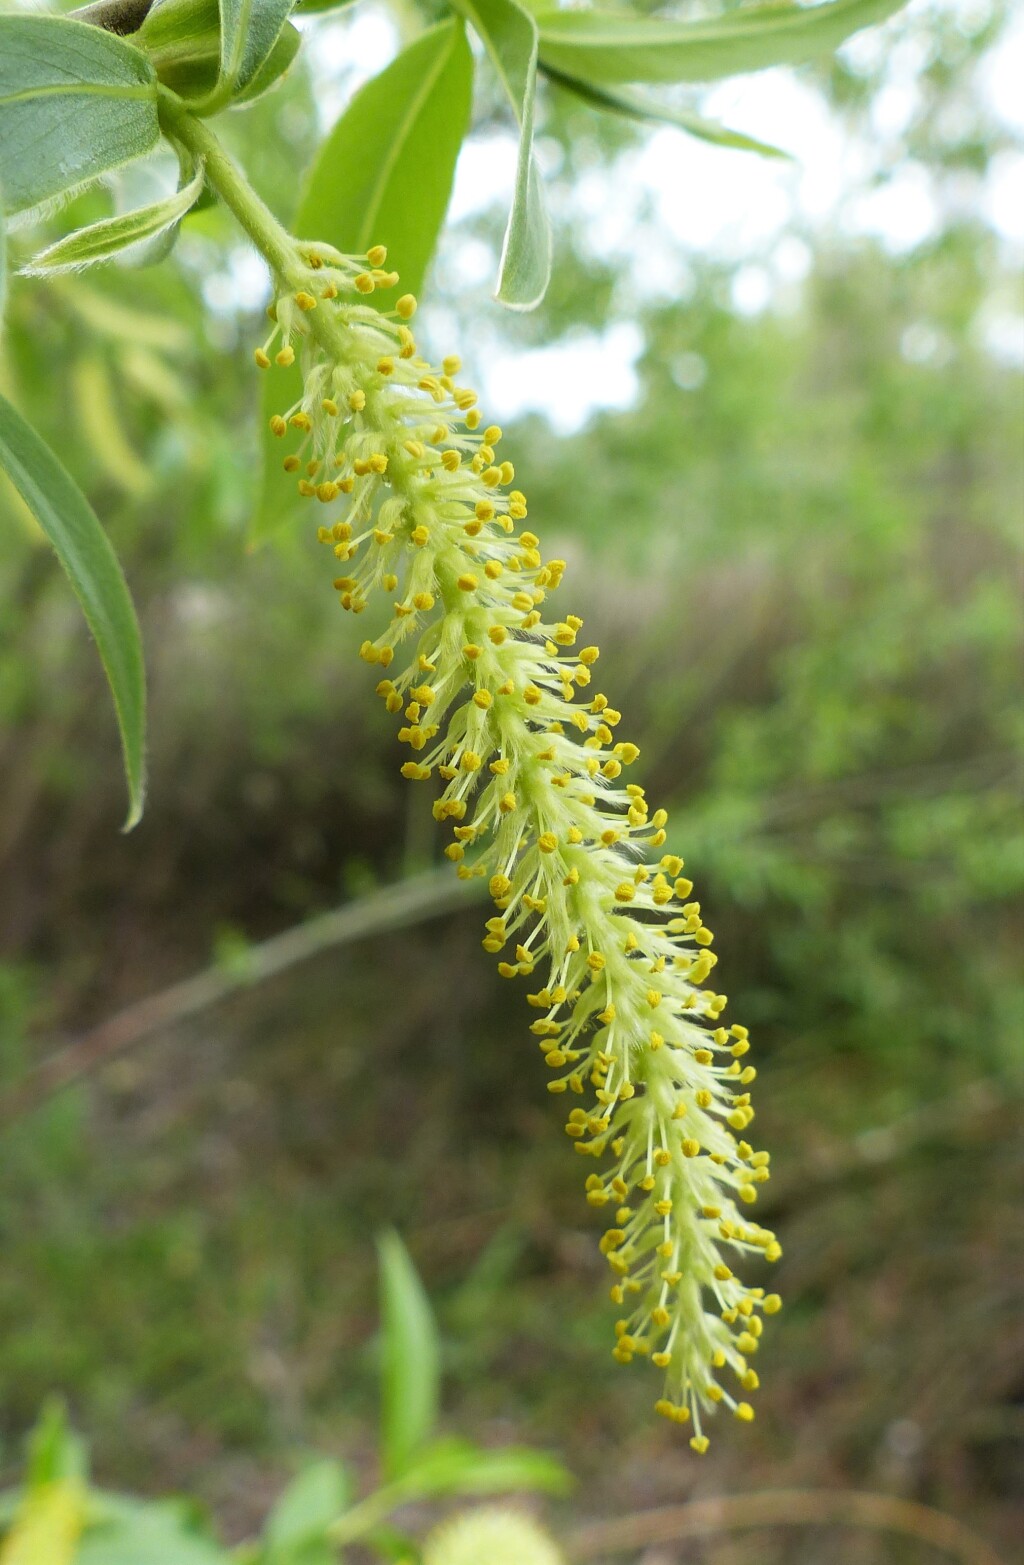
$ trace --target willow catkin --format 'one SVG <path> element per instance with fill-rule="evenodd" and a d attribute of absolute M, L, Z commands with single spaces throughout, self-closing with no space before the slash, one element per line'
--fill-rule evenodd
<path fill-rule="evenodd" d="M 377 595 L 392 600 L 390 624 L 362 644 L 360 655 L 383 675 L 376 687 L 411 754 L 401 769 L 406 778 L 440 785 L 432 813 L 453 832 L 446 851 L 461 877 L 486 876 L 495 907 L 483 943 L 504 978 L 530 980 L 531 1029 L 550 1075 L 547 1090 L 567 1104 L 565 1128 L 577 1155 L 591 1163 L 585 1198 L 611 1219 L 600 1244 L 613 1274 L 616 1360 L 648 1357 L 664 1377 L 657 1410 L 677 1423 L 692 1421 L 694 1450 L 708 1448 L 701 1415 L 721 1403 L 748 1421 L 763 1314 L 779 1309 L 779 1296 L 741 1282 L 728 1263 L 752 1255 L 775 1261 L 781 1246 L 750 1214 L 770 1161 L 745 1138 L 753 1117 L 748 1030 L 721 1022 L 727 999 L 709 984 L 718 959 L 681 858 L 666 849 L 666 811 L 650 809 L 642 785 L 624 780 L 640 751 L 617 735 L 621 715 L 593 684 L 599 649 L 582 639 L 583 619 L 551 608 L 566 562 L 544 557 L 510 461 L 499 455 L 501 429 L 484 425 L 474 390 L 460 384 L 457 356 L 435 367 L 420 356 L 410 324 L 417 303 L 410 294 L 382 313 L 359 298 L 396 283 L 381 246 L 360 258 L 309 245 L 301 250 L 309 284 L 282 291 L 271 309 L 275 327 L 255 358 L 261 367 L 302 362 L 302 399 L 270 420 L 275 435 L 299 437 L 283 461 L 303 494 L 326 508 L 317 536 L 336 558 L 334 587 L 344 608 L 359 615 Z M 331 332 L 309 330 L 312 310 L 330 311 Z"/>

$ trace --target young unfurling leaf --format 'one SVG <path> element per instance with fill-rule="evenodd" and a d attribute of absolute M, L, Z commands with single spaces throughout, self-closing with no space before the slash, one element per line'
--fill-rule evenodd
<path fill-rule="evenodd" d="M 161 235 L 178 224 L 199 198 L 203 187 L 204 175 L 201 164 L 190 179 L 176 192 L 144 207 L 100 221 L 57 241 L 35 256 L 22 270 L 28 275 L 43 275 L 76 270 L 102 262 L 133 246 Z"/>

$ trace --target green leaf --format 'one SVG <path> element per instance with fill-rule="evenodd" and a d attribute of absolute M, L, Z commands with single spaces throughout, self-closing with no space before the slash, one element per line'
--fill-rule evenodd
<path fill-rule="evenodd" d="M 445 1495 L 480 1495 L 533 1491 L 564 1495 L 571 1485 L 571 1477 L 562 1464 L 545 1453 L 526 1447 L 508 1447 L 489 1451 L 458 1439 L 446 1439 L 427 1446 L 402 1476 L 401 1487 L 404 1497 L 437 1497 Z"/>
<path fill-rule="evenodd" d="M 87 1528 L 74 1557 L 74 1565 L 228 1565 L 229 1555 L 203 1531 L 197 1529 L 191 1509 L 178 1501 L 156 1503 L 124 1502 L 119 1517 Z"/>
<path fill-rule="evenodd" d="M 152 239 L 178 224 L 196 202 L 203 188 L 204 172 L 201 164 L 191 179 L 172 195 L 131 212 L 102 220 L 70 235 L 46 248 L 21 270 L 26 274 L 36 275 L 75 270 L 104 261 L 135 244 Z"/>
<path fill-rule="evenodd" d="M 108 32 L 64 17 L 0 14 L 0 179 L 7 213 L 20 212 L 80 188 L 101 175 L 149 152 L 158 143 L 157 84 L 152 64 L 137 48 Z"/>
<path fill-rule="evenodd" d="M 245 89 L 233 99 L 236 108 L 253 102 L 274 86 L 291 65 L 300 47 L 302 35 L 290 22 L 286 22 L 272 49 Z"/>
<path fill-rule="evenodd" d="M 529 311 L 541 302 L 551 277 L 552 239 L 540 174 L 533 152 L 533 139 L 538 48 L 538 29 L 533 17 L 514 0 L 452 0 L 456 7 L 468 18 L 480 36 L 497 71 L 521 129 L 514 195 L 503 243 L 496 296 L 508 308 Z"/>
<path fill-rule="evenodd" d="M 342 1464 L 331 1458 L 315 1462 L 303 1469 L 282 1493 L 271 1512 L 266 1525 L 266 1541 L 271 1556 L 325 1538 L 327 1529 L 343 1513 L 350 1501 L 351 1487 L 346 1470 Z"/>
<path fill-rule="evenodd" d="M 221 34 L 221 81 L 217 92 L 229 91 L 232 96 L 239 94 L 250 84 L 269 57 L 296 0 L 220 0 Z"/>
<path fill-rule="evenodd" d="M 221 36 L 219 0 L 163 0 L 152 7 L 135 37 L 153 63 L 160 81 L 182 96 L 191 97 L 210 92 L 216 83 L 220 64 Z"/>
<path fill-rule="evenodd" d="M 419 292 L 448 206 L 457 157 L 469 122 L 474 65 L 461 22 L 450 20 L 422 34 L 356 94 L 326 138 L 308 174 L 293 227 L 300 238 L 319 239 L 345 253 L 364 253 L 374 242 L 388 245 L 388 265 L 399 271 L 402 291 Z M 255 536 L 264 536 L 295 509 L 295 484 L 282 473 L 280 443 L 266 433 L 271 414 L 294 403 L 302 386 L 298 369 L 283 370 L 275 366 L 266 376 L 263 399 L 263 481 L 254 524 Z M 390 308 L 394 293 L 381 289 L 369 301 Z"/>
<path fill-rule="evenodd" d="M 381 1276 L 382 1372 L 381 1455 L 386 1479 L 400 1478 L 410 1466 L 436 1422 L 439 1394 L 439 1351 L 435 1322 L 425 1290 L 401 1240 L 395 1233 L 387 1233 L 379 1242 Z"/>
<path fill-rule="evenodd" d="M 67 1480 L 85 1480 L 88 1468 L 86 1448 L 83 1441 L 70 1427 L 65 1404 L 57 1397 L 46 1402 L 28 1439 L 26 1482 L 28 1488 L 40 1487 Z"/>
<path fill-rule="evenodd" d="M 58 1479 L 25 1492 L 11 1530 L 4 1542 L 2 1552 L 3 1565 L 71 1565 L 78 1558 L 77 1547 L 87 1509 L 86 1491 L 80 1479 Z"/>
<path fill-rule="evenodd" d="M 564 75 L 546 67 L 549 77 L 594 107 L 642 122 L 660 122 L 674 126 L 701 140 L 723 147 L 754 152 L 770 157 L 790 159 L 792 155 L 784 150 L 741 133 L 679 106 L 667 105 L 629 88 L 610 89 Z"/>
<path fill-rule="evenodd" d="M 338 10 L 353 4 L 355 0 L 299 0 L 297 9 L 303 14 L 316 14 Z"/>
<path fill-rule="evenodd" d="M 786 3 L 734 9 L 717 17 L 694 21 L 679 21 L 612 11 L 543 11 L 536 18 L 540 33 L 540 56 L 544 66 L 592 84 L 700 82 L 779 65 L 801 63 L 836 49 L 853 32 L 883 20 L 902 7 L 906 0 L 830 0 L 812 7 Z"/>
<path fill-rule="evenodd" d="M 419 292 L 448 206 L 457 158 L 469 121 L 472 93 L 472 58 L 461 23 L 449 20 L 423 33 L 356 94 L 326 138 L 305 181 L 294 228 L 301 238 L 321 238 L 343 252 L 361 253 L 377 242 L 388 246 L 388 266 L 399 271 L 402 291 Z M 374 294 L 373 303 L 391 296 Z"/>
<path fill-rule="evenodd" d="M 140 633 L 128 590 L 115 554 L 93 510 L 54 453 L 1 395 L 0 400 L 0 463 L 53 546 L 71 582 L 96 641 L 114 699 L 121 734 L 130 804 L 125 830 L 131 829 L 141 817 L 144 795 L 145 682 Z"/>

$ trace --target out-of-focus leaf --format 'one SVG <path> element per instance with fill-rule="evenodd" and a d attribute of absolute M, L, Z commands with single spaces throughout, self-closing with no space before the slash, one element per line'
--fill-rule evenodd
<path fill-rule="evenodd" d="M 448 205 L 457 157 L 470 118 L 473 61 L 461 22 L 450 19 L 420 36 L 356 94 L 325 140 L 308 175 L 293 227 L 300 237 L 319 239 L 346 253 L 363 253 L 375 242 L 388 246 L 388 265 L 399 271 L 402 291 L 419 292 Z M 265 536 L 295 509 L 295 484 L 282 473 L 280 444 L 266 433 L 271 414 L 294 403 L 302 388 L 298 369 L 274 367 L 267 373 L 263 397 L 263 481 L 254 523 L 254 535 Z M 382 289 L 369 300 L 389 307 L 395 293 Z"/>
<path fill-rule="evenodd" d="M 616 84 L 635 82 L 700 82 L 779 65 L 801 63 L 834 50 L 854 32 L 890 17 L 906 0 L 827 0 L 820 5 L 772 4 L 732 10 L 714 18 L 680 21 L 616 11 L 548 10 L 537 14 L 541 62 L 567 75 L 593 83 Z"/>
<path fill-rule="evenodd" d="M 4 398 L 0 397 L 0 462 L 54 548 L 78 598 L 97 645 L 113 695 L 122 741 L 131 809 L 124 829 L 130 829 L 141 817 L 144 794 L 145 680 L 139 628 L 125 580 L 111 545 L 91 506 L 51 449 Z"/>
<path fill-rule="evenodd" d="M 457 1439 L 433 1442 L 421 1452 L 403 1474 L 400 1487 L 411 1496 L 474 1495 L 535 1491 L 563 1495 L 571 1485 L 571 1476 L 557 1460 L 543 1452 L 524 1447 L 487 1450 Z"/>
<path fill-rule="evenodd" d="M 610 89 L 570 77 L 548 68 L 546 73 L 555 81 L 597 108 L 642 122 L 660 122 L 674 126 L 697 138 L 718 146 L 755 152 L 765 156 L 788 159 L 792 155 L 779 148 L 736 131 L 684 108 L 661 103 L 643 93 L 627 88 Z"/>
<path fill-rule="evenodd" d="M 122 1514 L 87 1529 L 74 1556 L 74 1565 L 228 1565 L 229 1555 L 196 1522 L 190 1507 L 172 1501 L 152 1503 L 126 1502 L 120 1507 Z"/>
<path fill-rule="evenodd" d="M 0 15 L 0 188 L 9 214 L 33 208 L 54 197 L 77 190 L 103 174 L 149 152 L 159 140 L 156 76 L 151 63 L 139 49 L 106 31 L 70 19 L 40 15 Z"/>
<path fill-rule="evenodd" d="M 60 294 L 61 300 L 85 322 L 89 329 L 114 340 L 143 345 L 159 351 L 180 352 L 188 345 L 189 334 L 183 323 L 170 317 L 140 311 L 79 280 L 72 282 L 57 278 L 49 286 Z"/>
<path fill-rule="evenodd" d="M 72 401 L 79 428 L 90 448 L 94 459 L 108 478 L 127 495 L 139 499 L 152 492 L 154 479 L 148 467 L 132 446 L 124 431 L 110 376 L 102 356 L 97 353 L 81 356 L 72 366 L 70 377 Z"/>
<path fill-rule="evenodd" d="M 520 126 L 520 141 L 513 201 L 504 237 L 496 294 L 497 299 L 511 309 L 530 310 L 544 297 L 551 274 L 552 238 L 540 174 L 533 151 L 533 141 L 539 32 L 532 16 L 515 0 L 452 0 L 456 7 L 468 18 L 480 36 L 497 71 Z"/>
<path fill-rule="evenodd" d="M 194 393 L 188 382 L 181 376 L 161 357 L 145 347 L 132 345 L 117 354 L 118 374 L 136 390 L 172 417 L 179 415 L 189 404 Z"/>
<path fill-rule="evenodd" d="M 203 188 L 204 172 L 201 164 L 185 185 L 174 193 L 136 210 L 100 221 L 57 241 L 35 256 L 22 270 L 27 274 L 36 275 L 76 270 L 105 261 L 133 245 L 152 239 L 177 225 L 195 203 Z"/>
<path fill-rule="evenodd" d="M 54 1398 L 46 1402 L 29 1437 L 27 1455 L 26 1488 L 32 1488 L 50 1485 L 66 1480 L 83 1480 L 87 1477 L 88 1464 L 85 1444 L 70 1426 L 65 1405 L 62 1400 Z"/>
<path fill-rule="evenodd" d="M 366 1536 L 366 1543 L 375 1550 L 384 1560 L 396 1565 L 412 1565 L 421 1558 L 418 1542 L 407 1533 L 388 1523 L 382 1523 L 369 1531 Z"/>
<path fill-rule="evenodd" d="M 346 1469 L 337 1461 L 328 1459 L 315 1462 L 304 1468 L 283 1492 L 270 1513 L 265 1532 L 267 1551 L 275 1565 L 278 1558 L 308 1544 L 325 1541 L 327 1529 L 342 1513 L 350 1501 L 351 1487 Z"/>
<path fill-rule="evenodd" d="M 239 94 L 251 83 L 270 55 L 296 0 L 220 0 L 221 30 L 221 80 L 218 90 L 229 90 L 232 96 Z"/>
<path fill-rule="evenodd" d="M 77 1548 L 86 1514 L 86 1490 L 81 1480 L 72 1478 L 50 1482 L 26 1492 L 11 1530 L 0 1549 L 0 1565 L 71 1565 L 77 1558 Z"/>
<path fill-rule="evenodd" d="M 379 1245 L 381 1281 L 382 1360 L 381 1454 L 385 1476 L 390 1480 L 402 1478 L 426 1440 L 436 1420 L 439 1395 L 440 1359 L 435 1322 L 425 1290 L 403 1243 L 394 1232 L 383 1236 Z"/>

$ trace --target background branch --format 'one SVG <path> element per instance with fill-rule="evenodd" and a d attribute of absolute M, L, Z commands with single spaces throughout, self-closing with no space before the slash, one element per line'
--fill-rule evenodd
<path fill-rule="evenodd" d="M 745 1495 L 718 1497 L 647 1512 L 636 1516 L 596 1523 L 579 1530 L 569 1542 L 570 1559 L 591 1562 L 659 1543 L 671 1543 L 727 1530 L 787 1526 L 856 1526 L 896 1532 L 929 1544 L 968 1565 L 1002 1565 L 998 1557 L 984 1541 L 949 1515 L 918 1503 L 890 1495 L 846 1491 L 775 1490 Z"/>
<path fill-rule="evenodd" d="M 374 892 L 250 947 L 229 965 L 218 964 L 125 1008 L 38 1064 L 0 1104 L 0 1129 L 33 1110 L 59 1090 L 90 1074 L 124 1051 L 234 995 L 328 949 L 437 917 L 483 896 L 487 883 L 481 879 L 461 881 L 446 866 Z"/>

